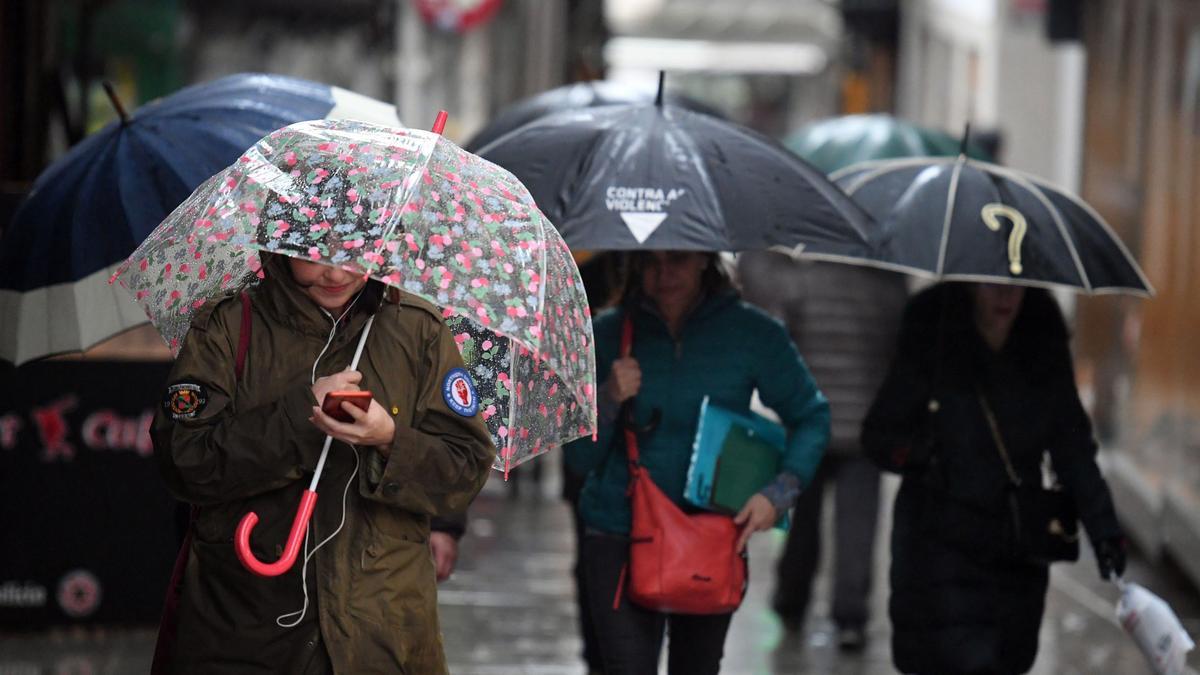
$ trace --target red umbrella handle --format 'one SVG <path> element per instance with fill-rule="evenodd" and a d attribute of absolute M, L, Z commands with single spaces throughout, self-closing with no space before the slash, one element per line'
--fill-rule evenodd
<path fill-rule="evenodd" d="M 259 576 L 270 577 L 281 575 L 290 569 L 296 560 L 306 529 L 314 509 L 318 494 L 311 490 L 305 490 L 295 517 L 281 558 L 273 563 L 263 563 L 255 558 L 250 545 L 250 536 L 259 519 L 256 513 L 250 512 L 243 517 L 235 531 L 235 548 L 238 559 L 251 572 Z"/>

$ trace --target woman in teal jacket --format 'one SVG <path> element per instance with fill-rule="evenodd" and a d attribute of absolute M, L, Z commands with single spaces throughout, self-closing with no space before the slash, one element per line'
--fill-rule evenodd
<path fill-rule="evenodd" d="M 741 547 L 753 532 L 770 528 L 813 476 L 829 437 L 829 408 L 782 324 L 740 300 L 719 268 L 716 254 L 660 251 L 635 254 L 618 306 L 599 314 L 594 324 L 597 370 L 602 381 L 599 392 L 600 424 L 597 440 L 583 439 L 567 446 L 566 462 L 587 477 L 578 509 L 586 528 L 582 552 L 586 602 L 595 627 L 606 675 L 655 673 L 664 632 L 668 626 L 674 648 L 669 649 L 669 673 L 717 673 L 731 615 L 670 615 L 646 610 L 618 597 L 620 577 L 628 558 L 631 517 L 625 449 L 617 425 L 618 409 L 630 400 L 635 426 L 654 429 L 639 434 L 640 459 L 660 489 L 686 510 L 683 494 L 701 401 L 707 395 L 713 403 L 738 412 L 748 411 L 752 393 L 757 388 L 762 402 L 776 412 L 790 432 L 780 475 L 745 505 L 735 520 L 742 530 Z M 627 313 L 632 319 L 635 336 L 631 358 L 619 358 L 621 325 Z"/>

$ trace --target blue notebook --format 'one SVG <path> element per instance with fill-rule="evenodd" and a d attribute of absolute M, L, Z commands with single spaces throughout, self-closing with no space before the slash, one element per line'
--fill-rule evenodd
<path fill-rule="evenodd" d="M 757 414 L 734 412 L 713 403 L 706 396 L 702 402 L 684 496 L 686 501 L 701 508 L 726 513 L 736 513 L 750 496 L 762 489 L 778 474 L 787 440 L 786 428 Z M 776 527 L 787 528 L 788 518 L 785 512 Z"/>

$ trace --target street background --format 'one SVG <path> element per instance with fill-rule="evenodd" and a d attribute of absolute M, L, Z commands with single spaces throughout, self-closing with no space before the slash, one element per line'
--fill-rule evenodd
<path fill-rule="evenodd" d="M 428 129 L 438 108 L 451 111 L 446 136 L 463 143 L 508 103 L 565 83 L 603 77 L 650 86 L 664 69 L 668 86 L 768 135 L 781 138 L 808 122 L 839 114 L 887 112 L 958 137 L 967 123 L 1000 161 L 1079 194 L 1100 212 L 1132 251 L 1158 293 L 1153 299 L 1059 296 L 1073 326 L 1077 379 L 1102 445 L 1101 461 L 1134 548 L 1129 576 L 1169 600 L 1193 635 L 1200 634 L 1200 356 L 1193 343 L 1200 327 L 1194 296 L 1200 288 L 1200 189 L 1200 5 L 1184 0 L 504 0 L 473 25 L 455 24 L 446 12 L 431 20 L 417 0 L 49 0 L 0 2 L 0 233 L 40 172 L 75 143 L 117 118 L 100 84 L 108 79 L 130 110 L 187 85 L 253 70 L 308 78 L 394 103 L 404 124 Z M 43 509 L 0 511 L 7 550 L 0 554 L 0 673 L 145 673 L 157 605 L 174 553 L 174 523 L 143 439 L 145 415 L 159 401 L 159 389 L 112 368 L 164 369 L 168 353 L 153 330 L 145 325 L 55 364 L 55 386 L 47 385 L 46 364 L 0 365 L 0 490 L 44 495 Z M 496 475 L 475 506 L 456 576 L 443 587 L 440 599 L 449 660 L 455 673 L 580 672 L 570 577 L 572 534 L 566 505 L 556 499 L 557 457 L 517 469 L 518 497 Z M 886 545 L 877 547 L 875 609 L 867 652 L 857 658 L 839 656 L 819 601 L 802 636 L 786 636 L 768 608 L 774 560 L 781 543 L 774 534 L 754 541 L 751 597 L 734 620 L 725 662 L 727 672 L 890 673 L 886 613 Z M 1098 582 L 1091 560 L 1055 568 L 1036 673 L 1144 672 L 1140 658 L 1112 619 L 1115 588 Z M 59 590 L 74 571 L 121 565 L 131 584 L 111 587 L 73 613 Z M 136 490 L 95 487 L 114 470 L 138 481 Z"/>

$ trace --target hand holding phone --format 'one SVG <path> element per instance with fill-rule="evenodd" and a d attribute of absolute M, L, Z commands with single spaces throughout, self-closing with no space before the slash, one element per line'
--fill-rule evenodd
<path fill-rule="evenodd" d="M 325 395 L 320 410 L 330 417 L 340 422 L 353 423 L 354 419 L 349 413 L 343 410 L 341 403 L 346 401 L 359 408 L 365 412 L 369 410 L 373 394 L 369 391 L 333 391 Z"/>

